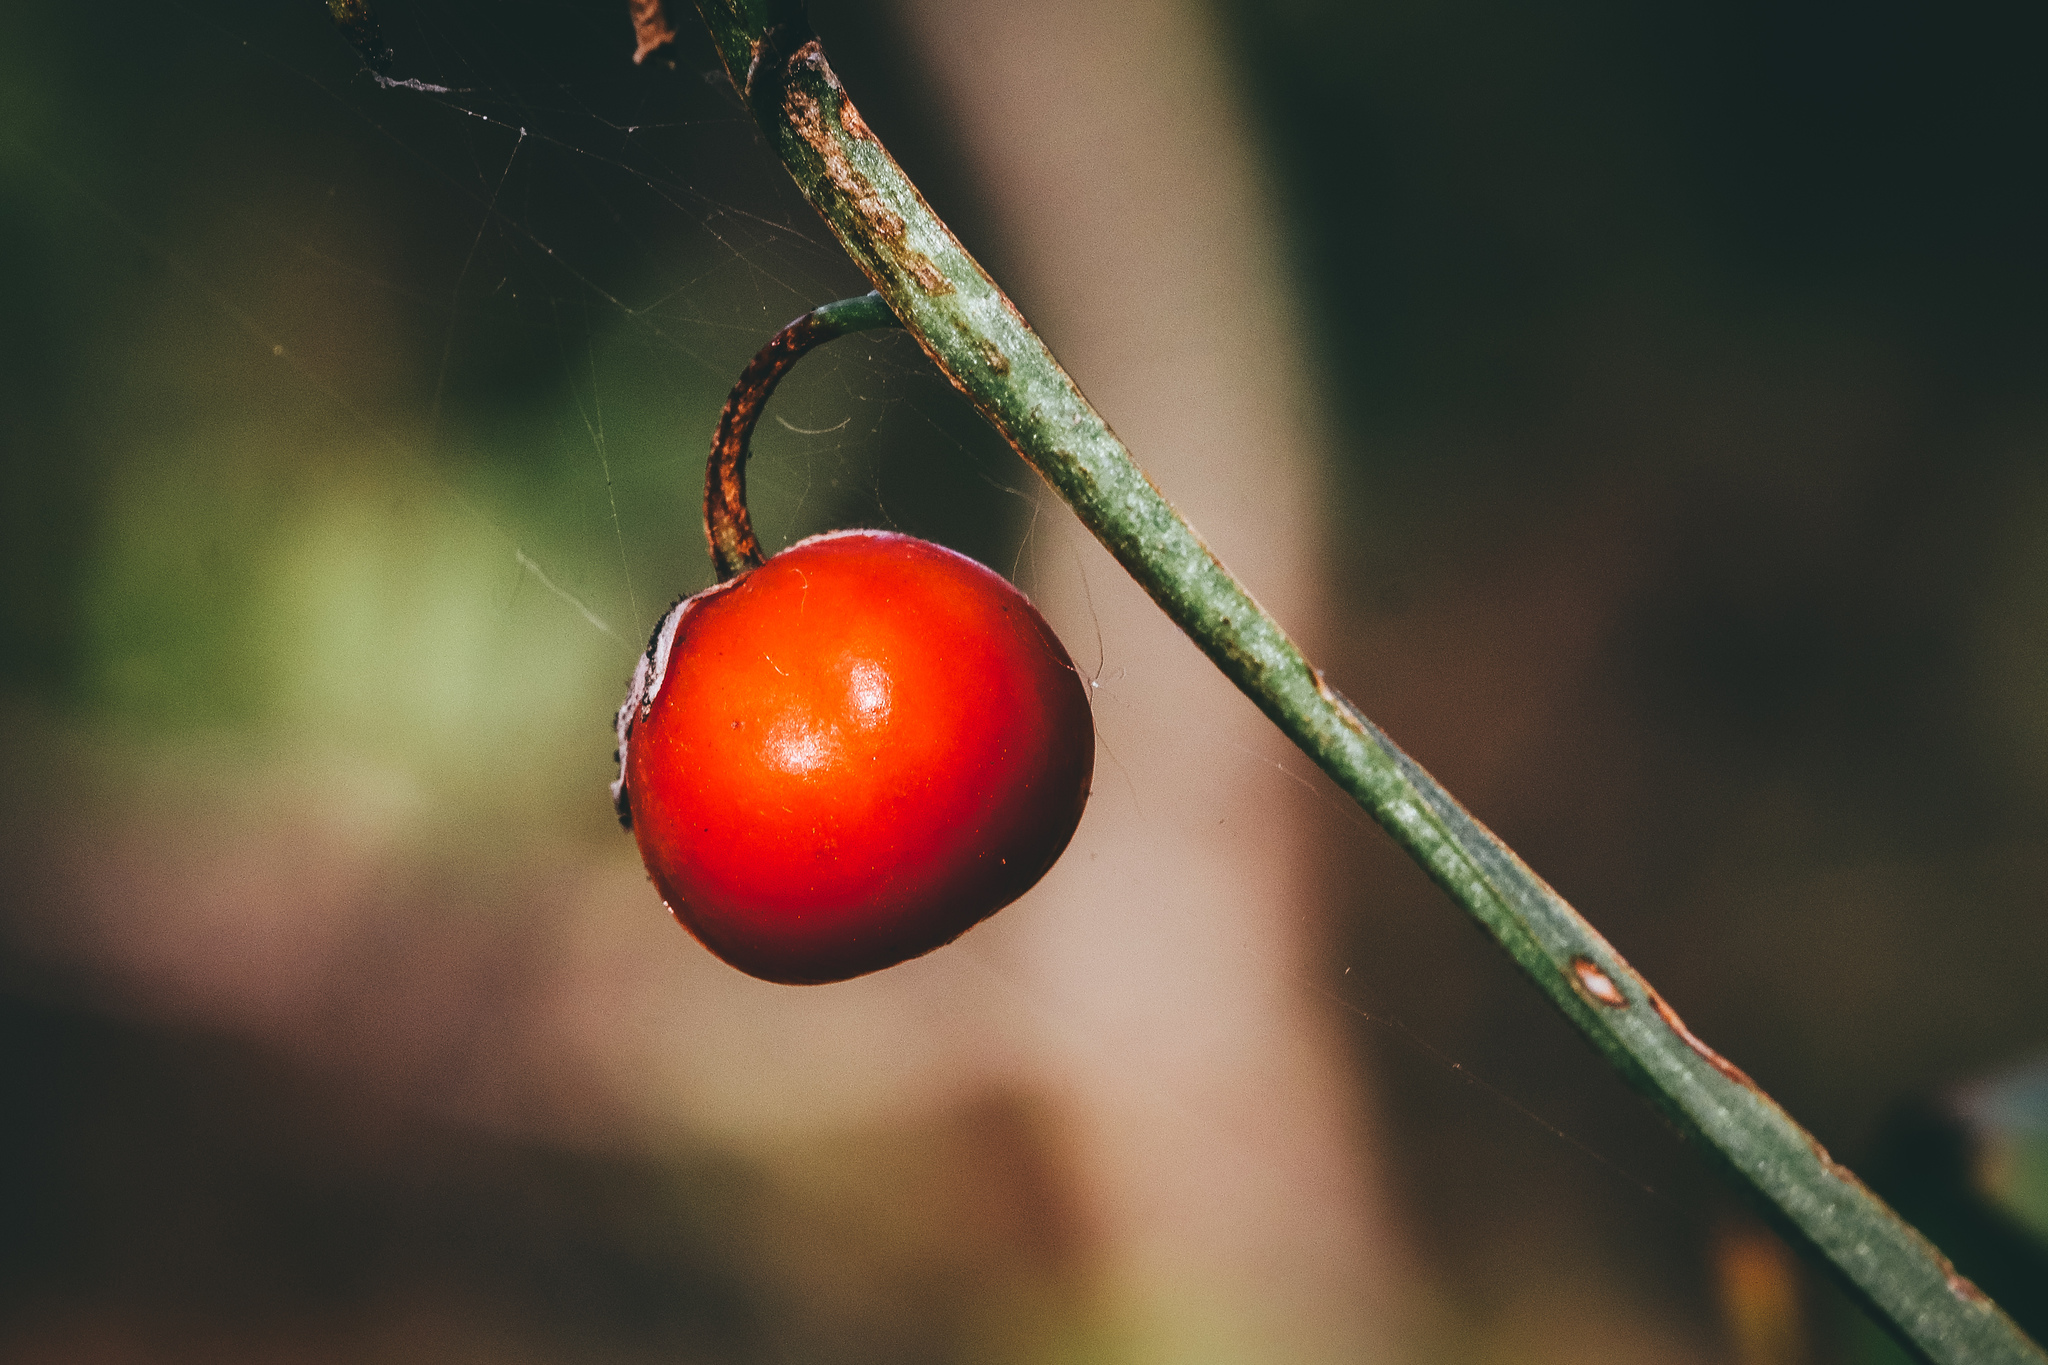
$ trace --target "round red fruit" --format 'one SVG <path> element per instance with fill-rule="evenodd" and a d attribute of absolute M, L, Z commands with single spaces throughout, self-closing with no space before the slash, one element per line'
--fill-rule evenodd
<path fill-rule="evenodd" d="M 652 882 L 681 923 L 719 957 L 756 977 L 793 984 L 841 980 L 892 965 L 945 944 L 1033 887 L 1069 843 L 1088 796 L 1095 748 L 1087 693 L 1060 641 L 1025 597 L 992 571 L 943 547 L 894 533 L 847 530 L 802 541 L 762 565 L 676 605 L 657 631 L 620 714 L 619 813 L 632 827 Z"/>

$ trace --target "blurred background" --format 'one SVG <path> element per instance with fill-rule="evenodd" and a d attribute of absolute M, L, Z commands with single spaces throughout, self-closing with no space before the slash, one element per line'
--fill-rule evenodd
<path fill-rule="evenodd" d="M 1074 847 L 1038 890 L 942 953 L 842 987 L 768 987 L 720 966 L 669 921 L 608 809 L 610 714 L 655 617 L 710 580 L 695 509 L 712 417 L 744 360 L 790 316 L 864 287 L 759 143 L 687 9 L 672 49 L 635 68 L 624 4 L 389 0 L 381 81 L 315 2 L 15 3 L 0 16 L 0 1360 L 38 1361 L 1893 1362 L 1898 1352 L 1719 1185 L 1401 856 L 1224 686 L 900 336 L 850 338 L 806 361 L 771 407 L 749 484 L 770 547 L 832 525 L 884 525 L 940 540 L 1008 572 L 1046 608 L 1096 692 L 1097 791 Z M 1612 938 L 1680 1010 L 2041 1337 L 2048 1329 L 2048 203 L 2044 17 L 2024 6 L 1292 4 L 816 0 L 813 15 L 852 98 L 1163 484 L 1342 687 Z"/>

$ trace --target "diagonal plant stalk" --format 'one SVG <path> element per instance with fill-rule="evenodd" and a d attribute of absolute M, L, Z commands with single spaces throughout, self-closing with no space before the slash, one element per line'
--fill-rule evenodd
<path fill-rule="evenodd" d="M 724 64 L 778 157 L 894 314 L 944 373 L 1072 507 L 1080 519 L 1213 662 L 1354 799 L 1478 922 L 1609 1062 L 1751 1195 L 1794 1243 L 1832 1268 L 1849 1291 L 1915 1355 L 1939 1365 L 2048 1365 L 2048 1358 L 2008 1317 L 1742 1073 L 1701 1041 L 1595 929 L 1331 686 L 1163 497 L 1007 298 L 933 212 L 847 100 L 796 0 L 698 0 Z"/>

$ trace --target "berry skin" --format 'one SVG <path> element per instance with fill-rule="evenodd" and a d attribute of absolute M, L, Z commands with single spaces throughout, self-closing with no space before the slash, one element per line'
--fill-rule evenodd
<path fill-rule="evenodd" d="M 1053 631 L 1020 592 L 984 566 L 935 544 L 889 532 L 843 531 L 810 538 L 737 577 L 677 604 L 657 631 L 618 718 L 622 772 L 615 794 L 655 886 L 683 926 L 729 964 L 768 981 L 821 984 L 874 971 L 940 947 L 1029 890 L 1064 850 L 1080 819 L 1092 778 L 1094 739 L 1087 692 Z"/>

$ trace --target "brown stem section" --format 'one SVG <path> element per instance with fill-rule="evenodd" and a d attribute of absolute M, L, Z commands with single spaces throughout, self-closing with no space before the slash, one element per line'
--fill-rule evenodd
<path fill-rule="evenodd" d="M 821 306 L 788 323 L 758 352 L 743 371 L 719 414 L 707 467 L 704 500 L 705 533 L 718 582 L 722 582 L 765 562 L 753 530 L 745 499 L 745 469 L 753 431 L 771 393 L 798 360 L 816 346 L 852 332 L 901 325 L 877 294 L 870 294 Z"/>

